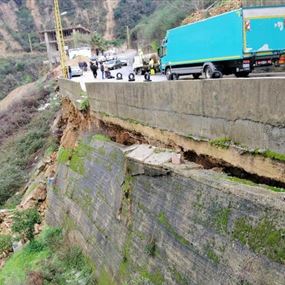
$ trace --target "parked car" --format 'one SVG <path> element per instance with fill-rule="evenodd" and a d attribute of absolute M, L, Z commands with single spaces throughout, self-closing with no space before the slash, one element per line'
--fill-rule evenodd
<path fill-rule="evenodd" d="M 123 66 L 127 66 L 128 64 L 128 60 L 126 59 L 120 59 L 122 67 Z"/>
<path fill-rule="evenodd" d="M 118 69 L 122 67 L 122 64 L 120 60 L 109 60 L 111 61 L 107 61 L 106 63 L 109 69 L 111 70 Z"/>
<path fill-rule="evenodd" d="M 107 62 L 108 61 L 114 60 L 117 58 L 113 55 L 109 55 L 107 56 L 106 57 Z"/>
<path fill-rule="evenodd" d="M 78 76 L 82 76 L 83 74 L 83 70 L 80 68 L 78 67 L 80 66 L 71 66 L 71 77 Z"/>

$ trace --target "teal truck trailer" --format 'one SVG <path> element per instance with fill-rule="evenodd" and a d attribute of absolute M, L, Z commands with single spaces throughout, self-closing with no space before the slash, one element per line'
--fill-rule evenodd
<path fill-rule="evenodd" d="M 243 8 L 212 17 L 190 24 L 178 27 L 167 31 L 166 36 L 159 50 L 161 65 L 161 71 L 166 75 L 168 80 L 178 79 L 180 75 L 187 75 L 192 74 L 195 79 L 199 78 L 203 73 L 208 78 L 222 77 L 223 75 L 234 74 L 238 77 L 245 77 L 252 72 L 255 67 L 271 65 L 278 65 L 281 55 L 285 53 L 285 6 L 275 6 L 273 7 L 265 7 Z"/>

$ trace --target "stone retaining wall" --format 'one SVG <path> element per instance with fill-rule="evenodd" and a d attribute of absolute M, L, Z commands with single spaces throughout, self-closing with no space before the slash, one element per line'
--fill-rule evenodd
<path fill-rule="evenodd" d="M 162 161 L 168 154 L 159 149 L 155 150 L 149 146 L 139 146 L 148 150 L 141 153 L 134 145 L 127 151 L 124 146 L 99 140 L 94 137 L 85 143 L 81 142 L 72 153 L 67 149 L 60 149 L 58 158 L 59 164 L 54 187 L 48 191 L 48 202 L 47 221 L 49 225 L 63 227 L 71 242 L 81 246 L 95 263 L 99 274 L 111 274 L 110 279 L 122 282 L 113 284 L 126 284 L 122 281 L 147 280 L 152 281 L 144 284 L 163 285 L 192 285 L 248 284 L 283 285 L 285 272 L 284 239 L 285 222 L 284 217 L 284 203 L 282 194 L 272 192 L 265 188 L 249 186 L 230 181 L 225 175 L 202 169 L 196 164 L 187 164 L 175 165 Z"/>

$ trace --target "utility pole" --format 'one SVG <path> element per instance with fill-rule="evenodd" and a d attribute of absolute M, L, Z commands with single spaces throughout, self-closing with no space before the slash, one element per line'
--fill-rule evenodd
<path fill-rule="evenodd" d="M 28 33 L 28 38 L 30 50 L 31 54 L 33 51 L 31 39 L 30 33 Z"/>
<path fill-rule="evenodd" d="M 64 78 L 67 78 L 68 77 L 68 73 L 66 63 L 66 56 L 64 48 L 64 42 L 62 26 L 58 0 L 54 0 L 54 11 L 55 19 L 56 35 L 59 53 L 60 55 L 60 62 L 62 74 Z"/>

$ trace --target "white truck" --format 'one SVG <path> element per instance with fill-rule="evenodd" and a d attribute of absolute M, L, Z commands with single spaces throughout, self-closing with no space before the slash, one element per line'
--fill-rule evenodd
<path fill-rule="evenodd" d="M 158 56 L 154 53 L 150 53 L 152 54 L 140 54 L 134 57 L 133 66 L 133 70 L 135 74 L 140 75 L 144 75 L 148 70 L 149 72 L 149 63 L 150 59 L 153 59 L 154 63 L 154 68 L 156 72 L 158 72 L 160 71 L 159 66 L 159 61 Z"/>
<path fill-rule="evenodd" d="M 74 59 L 75 57 L 80 55 L 83 56 L 90 58 L 91 58 L 92 54 L 91 52 L 91 48 L 89 47 L 80 47 L 82 48 L 77 48 L 69 49 L 68 51 L 69 55 L 69 59 Z"/>

